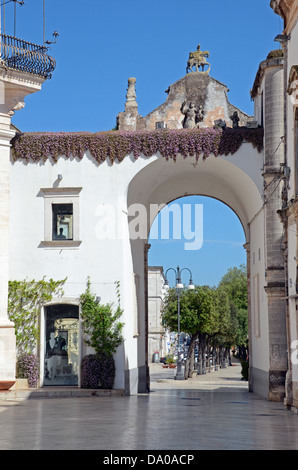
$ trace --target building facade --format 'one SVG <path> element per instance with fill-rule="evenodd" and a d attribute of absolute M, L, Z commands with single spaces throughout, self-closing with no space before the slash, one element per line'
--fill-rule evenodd
<path fill-rule="evenodd" d="M 284 251 L 285 281 L 286 285 L 284 302 L 286 306 L 287 322 L 287 337 L 288 369 L 286 377 L 285 405 L 298 409 L 298 378 L 297 355 L 298 335 L 297 312 L 298 308 L 297 297 L 298 293 L 297 266 L 298 253 L 297 240 L 297 231 L 298 209 L 297 201 L 298 189 L 298 169 L 297 165 L 298 159 L 298 46 L 298 0 L 271 0 L 271 6 L 275 13 L 282 17 L 284 24 L 283 33 L 275 39 L 280 42 L 284 58 L 282 69 L 283 77 L 282 89 L 284 100 L 284 106 L 280 120 L 284 126 L 284 138 L 285 142 L 282 165 L 285 180 L 282 202 L 279 213 L 284 229 Z"/>
<path fill-rule="evenodd" d="M 138 116 L 136 112 L 135 81 L 129 80 L 125 111 L 119 119 L 119 130 L 92 136 L 59 133 L 52 135 L 21 134 L 13 143 L 11 164 L 10 233 L 11 246 L 10 267 L 10 280 L 37 279 L 44 276 L 58 280 L 66 279 L 63 295 L 42 306 L 40 317 L 41 339 L 38 347 L 41 363 L 41 385 L 69 383 L 80 386 L 80 365 L 83 357 L 92 351 L 85 343 L 80 325 L 80 296 L 85 290 L 89 278 L 92 291 L 105 303 L 116 302 L 115 282 L 119 281 L 125 340 L 115 354 L 116 369 L 115 388 L 123 389 L 128 393 L 145 392 L 149 387 L 148 364 L 148 339 L 150 328 L 148 277 L 148 237 L 152 222 L 161 208 L 178 197 L 195 194 L 214 197 L 224 202 L 235 211 L 241 221 L 247 242 L 245 246 L 251 267 L 250 251 L 263 253 L 257 266 L 261 293 L 264 271 L 263 179 L 262 174 L 263 145 L 262 130 L 254 120 L 230 104 L 227 95 L 227 87 L 208 75 L 191 71 L 171 87 L 167 100 L 155 114 L 142 119 L 151 123 L 145 130 L 137 129 Z M 269 377 L 267 327 L 267 298 L 260 294 L 258 301 L 262 315 L 262 333 L 251 337 L 254 370 L 264 372 L 263 384 L 258 390 L 261 374 L 252 374 L 251 388 L 268 397 Z M 47 346 L 59 335 L 64 343 L 64 353 L 53 359 Z M 199 136 L 197 157 L 180 153 L 186 151 L 189 155 L 194 136 Z M 134 150 L 124 150 L 125 155 L 119 153 L 127 139 L 131 139 Z M 77 156 L 78 142 L 87 149 Z M 143 150 L 134 149 L 142 138 Z M 281 391 L 273 386 L 276 400 Z M 175 156 L 177 138 L 181 148 Z M 22 190 L 23 180 L 27 180 L 26 191 Z M 233 136 L 240 144 L 234 148 Z M 241 144 L 239 140 L 244 131 L 245 137 Z M 222 148 L 216 157 L 220 141 Z M 84 145 L 84 138 L 92 139 Z M 128 121 L 131 128 L 124 127 Z M 132 129 L 133 116 L 136 121 Z M 249 314 L 253 325 L 254 317 Z"/>
<path fill-rule="evenodd" d="M 148 362 L 155 362 L 162 357 L 166 356 L 168 352 L 167 348 L 167 344 L 169 341 L 168 333 L 162 323 L 162 314 L 164 295 L 164 287 L 165 279 L 162 267 L 156 266 L 149 266 L 148 269 Z"/>
<path fill-rule="evenodd" d="M 125 108 L 117 117 L 118 130 L 95 135 L 67 134 L 42 135 L 22 134 L 13 140 L 10 169 L 10 199 L 5 195 L 10 218 L 3 227 L 3 240 L 10 240 L 9 274 L 1 281 L 31 279 L 46 277 L 56 280 L 66 279 L 63 294 L 42 305 L 39 320 L 41 335 L 37 348 L 40 358 L 40 385 L 80 385 L 80 363 L 91 350 L 85 343 L 81 326 L 80 296 L 90 278 L 91 289 L 105 304 L 118 301 L 114 282 L 119 282 L 124 326 L 124 341 L 115 354 L 116 369 L 115 388 L 124 389 L 128 394 L 149 391 L 148 363 L 151 353 L 151 286 L 148 269 L 148 237 L 152 222 L 163 206 L 179 197 L 187 195 L 201 195 L 216 198 L 231 207 L 239 218 L 245 235 L 248 273 L 250 372 L 249 389 L 275 402 L 285 400 L 287 405 L 297 407 L 298 374 L 291 347 L 296 340 L 297 327 L 296 316 L 297 218 L 296 213 L 297 110 L 295 102 L 297 74 L 297 1 L 271 1 L 275 11 L 285 19 L 285 32 L 281 48 L 271 52 L 260 65 L 252 90 L 255 107 L 254 116 L 249 116 L 229 102 L 227 86 L 210 76 L 209 53 L 198 48 L 189 55 L 186 75 L 169 87 L 166 101 L 145 117 L 139 115 L 136 97 L 136 79 L 129 78 Z M 2 317 L 7 321 L 7 305 L 2 306 Z M 4 243 L 1 248 L 8 257 L 8 249 Z M 51 353 L 56 343 L 60 353 Z"/>

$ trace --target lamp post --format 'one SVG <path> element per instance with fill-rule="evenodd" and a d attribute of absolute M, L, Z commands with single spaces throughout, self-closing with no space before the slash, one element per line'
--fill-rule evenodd
<path fill-rule="evenodd" d="M 168 271 L 172 270 L 175 272 L 176 282 L 176 287 L 175 285 L 177 296 L 178 318 L 178 351 L 177 368 L 177 372 L 175 378 L 177 380 L 184 380 L 184 375 L 182 372 L 181 358 L 180 349 L 180 337 L 181 333 L 180 328 L 180 296 L 181 292 L 184 287 L 181 281 L 181 275 L 183 270 L 187 270 L 190 274 L 190 278 L 188 288 L 189 290 L 193 290 L 195 287 L 193 284 L 191 271 L 187 268 L 182 268 L 180 271 L 179 265 L 176 270 L 174 268 L 170 268 L 166 271 L 165 276 L 165 287 L 169 288 L 169 283 L 167 277 Z"/>

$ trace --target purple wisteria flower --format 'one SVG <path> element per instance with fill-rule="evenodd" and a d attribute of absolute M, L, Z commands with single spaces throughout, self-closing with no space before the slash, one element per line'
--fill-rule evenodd
<path fill-rule="evenodd" d="M 24 353 L 18 357 L 17 366 L 17 374 L 18 378 L 24 378 L 28 379 L 29 388 L 33 388 L 37 387 L 39 379 L 39 360 L 37 354 Z"/>
<path fill-rule="evenodd" d="M 130 131 L 107 131 L 95 133 L 83 132 L 75 132 L 71 133 L 61 132 L 56 133 L 46 132 L 17 134 L 12 141 L 12 156 L 14 161 L 21 160 L 34 162 L 45 161 L 51 158 L 54 163 L 61 157 L 82 159 L 88 150 L 92 157 L 99 163 L 109 159 L 112 164 L 116 161 L 120 162 L 127 156 L 132 154 L 136 160 L 142 153 L 147 159 L 159 152 L 163 158 L 176 160 L 179 154 L 184 157 L 193 156 L 197 159 L 201 158 L 206 159 L 211 153 L 215 156 L 233 154 L 238 150 L 244 141 L 250 142 L 260 152 L 263 147 L 263 129 L 237 128 L 239 129 L 200 128 L 202 129 L 156 130 Z"/>

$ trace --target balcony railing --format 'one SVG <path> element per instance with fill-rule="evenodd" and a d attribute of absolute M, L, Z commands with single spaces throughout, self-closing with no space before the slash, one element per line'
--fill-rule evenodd
<path fill-rule="evenodd" d="M 51 77 L 56 65 L 55 60 L 47 54 L 47 48 L 44 46 L 40 46 L 14 37 L 1 34 L 0 36 L 1 40 L 1 45 L 0 65 L 13 69 L 37 75 L 49 79 Z"/>

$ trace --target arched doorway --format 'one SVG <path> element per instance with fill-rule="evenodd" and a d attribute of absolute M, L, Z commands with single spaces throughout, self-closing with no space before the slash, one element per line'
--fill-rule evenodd
<path fill-rule="evenodd" d="M 144 207 L 147 219 L 143 218 L 139 225 L 140 232 L 146 233 L 148 237 L 132 237 L 130 241 L 133 271 L 139 278 L 140 295 L 138 300 L 139 304 L 140 333 L 138 344 L 138 360 L 146 364 L 148 353 L 147 347 L 148 321 L 148 311 L 147 302 L 148 298 L 147 283 L 148 251 L 149 247 L 148 239 L 152 223 L 159 211 L 170 202 L 182 197 L 193 195 L 207 196 L 219 200 L 232 209 L 239 219 L 243 228 L 248 270 L 248 307 L 250 339 L 250 368 L 264 371 L 264 375 L 268 375 L 269 365 L 267 299 L 260 295 L 261 285 L 265 283 L 264 275 L 265 271 L 264 240 L 264 220 L 262 194 L 263 190 L 262 165 L 260 154 L 249 144 L 243 144 L 241 148 L 233 155 L 225 157 L 216 157 L 211 155 L 205 160 L 195 161 L 192 157 L 185 158 L 181 157 L 174 161 L 158 157 L 140 170 L 131 181 L 128 190 L 127 199 L 128 213 L 132 218 L 135 214 L 128 209 L 136 204 Z M 257 389 L 260 394 L 267 396 L 268 392 L 268 383 L 264 379 L 258 389 L 262 379 L 250 383 L 250 390 Z M 139 373 L 139 383 L 146 380 L 148 385 L 148 368 L 144 367 Z M 257 277 L 255 288 L 259 293 L 252 292 L 250 279 L 252 275 Z M 260 253 L 257 264 L 252 263 L 251 250 Z M 252 304 L 258 306 L 253 315 L 251 308 Z"/>

